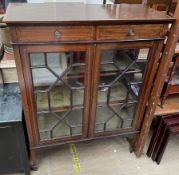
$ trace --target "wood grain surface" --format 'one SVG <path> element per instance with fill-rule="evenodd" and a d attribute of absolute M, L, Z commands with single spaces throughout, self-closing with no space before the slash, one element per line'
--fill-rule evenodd
<path fill-rule="evenodd" d="M 160 24 L 147 24 L 145 25 L 117 25 L 113 26 L 109 25 L 105 26 L 98 26 L 97 29 L 97 34 L 96 38 L 99 40 L 112 39 L 135 39 L 150 38 L 161 37 L 166 35 L 167 30 L 166 26 L 164 31 L 164 25 Z M 132 33 L 132 35 L 129 34 L 130 30 Z"/>
<path fill-rule="evenodd" d="M 74 3 L 38 3 L 32 4 L 34 3 L 27 4 L 23 3 L 21 4 L 17 4 L 13 3 L 8 6 L 6 14 L 4 18 L 4 22 L 9 23 L 22 23 L 26 24 L 35 23 L 54 23 L 69 24 L 80 23 L 80 24 L 84 23 L 88 23 L 103 22 L 101 23 L 110 22 L 122 22 L 120 23 L 135 21 L 147 23 L 153 21 L 172 21 L 173 19 L 165 14 L 157 11 L 141 4 L 127 4 L 103 5 L 99 5 L 87 4 L 89 5 Z"/>
<path fill-rule="evenodd" d="M 164 105 L 163 106 L 162 108 L 160 104 L 160 102 L 157 107 L 154 115 L 157 116 L 161 116 L 170 114 L 174 114 L 179 113 L 179 94 L 172 94 L 174 95 L 170 95 L 166 100 Z"/>

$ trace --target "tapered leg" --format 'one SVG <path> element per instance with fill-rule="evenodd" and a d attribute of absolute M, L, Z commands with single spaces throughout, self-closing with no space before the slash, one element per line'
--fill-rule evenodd
<path fill-rule="evenodd" d="M 36 150 L 30 150 L 31 166 L 31 169 L 35 171 L 39 170 L 38 169 L 38 163 L 37 159 Z"/>
<path fill-rule="evenodd" d="M 127 141 L 129 142 L 129 152 L 132 153 L 134 152 L 134 139 L 128 138 L 127 137 Z"/>

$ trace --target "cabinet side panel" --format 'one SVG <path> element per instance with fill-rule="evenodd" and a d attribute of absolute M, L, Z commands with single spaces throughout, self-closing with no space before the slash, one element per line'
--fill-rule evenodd
<path fill-rule="evenodd" d="M 159 59 L 160 61 L 160 55 L 163 45 L 163 41 L 162 41 L 158 43 L 154 43 L 153 47 L 149 56 L 149 61 L 145 74 L 144 85 L 141 91 L 140 98 L 138 106 L 140 106 L 140 108 L 137 108 L 136 115 L 136 119 L 134 125 L 135 125 L 137 130 L 140 130 L 140 127 L 142 122 L 143 116 L 148 99 L 150 95 L 150 93 L 153 83 L 155 74 L 157 70 Z"/>
<path fill-rule="evenodd" d="M 23 68 L 21 60 L 20 51 L 18 46 L 14 45 L 13 47 L 14 51 L 15 59 L 17 70 L 18 77 L 19 83 L 21 94 L 23 108 L 25 116 L 25 119 L 27 127 L 28 135 L 30 146 L 32 146 L 36 143 L 34 137 L 34 133 L 32 127 L 31 119 L 31 115 L 28 103 L 26 88 L 26 86 L 23 72 Z"/>

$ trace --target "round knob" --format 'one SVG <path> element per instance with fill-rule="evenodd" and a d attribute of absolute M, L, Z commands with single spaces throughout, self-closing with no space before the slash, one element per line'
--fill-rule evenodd
<path fill-rule="evenodd" d="M 60 38 L 61 37 L 61 33 L 59 31 L 55 31 L 54 34 L 54 35 L 56 38 Z"/>
<path fill-rule="evenodd" d="M 135 34 L 136 33 L 132 30 L 134 29 L 129 29 L 128 34 L 130 36 L 134 36 Z"/>

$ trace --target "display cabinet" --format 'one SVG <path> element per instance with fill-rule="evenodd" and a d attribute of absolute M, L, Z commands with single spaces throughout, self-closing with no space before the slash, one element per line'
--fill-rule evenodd
<path fill-rule="evenodd" d="M 37 149 L 73 142 L 89 140 L 104 137 L 123 135 L 132 137 L 140 133 L 144 113 L 152 87 L 165 37 L 168 29 L 168 25 L 172 23 L 174 19 L 162 13 L 141 5 L 95 5 L 73 4 L 50 4 L 25 4 L 19 5 L 13 4 L 8 7 L 4 20 L 10 28 L 16 61 L 22 97 L 31 149 L 31 157 L 34 166 L 37 164 L 35 154 Z M 47 13 L 50 11 L 54 13 Z"/>

